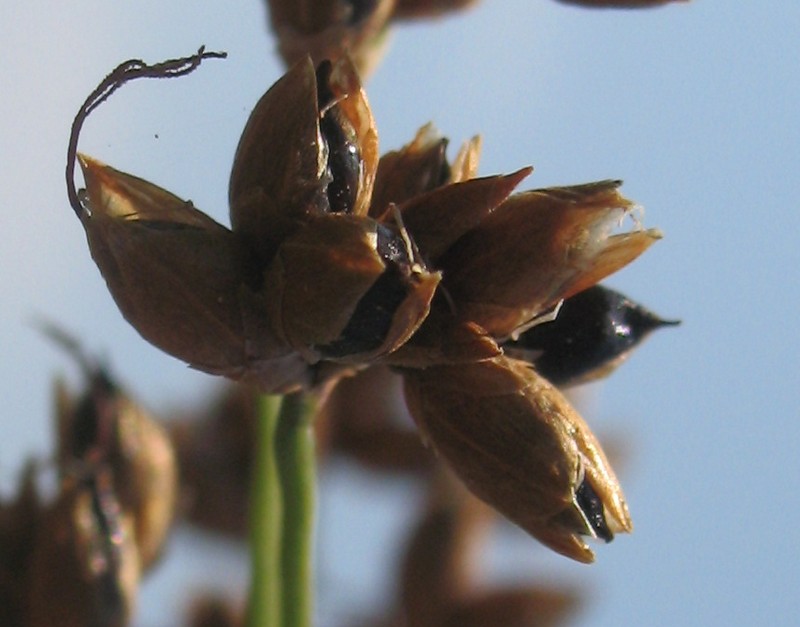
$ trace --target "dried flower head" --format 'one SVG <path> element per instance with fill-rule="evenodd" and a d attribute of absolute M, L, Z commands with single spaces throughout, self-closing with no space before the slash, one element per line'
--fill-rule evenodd
<path fill-rule="evenodd" d="M 423 627 L 441 625 L 451 612 L 473 593 L 481 568 L 480 555 L 492 516 L 490 508 L 480 501 L 471 497 L 465 488 L 447 471 L 442 467 L 431 476 L 425 508 L 412 530 L 400 567 L 398 593 L 399 608 L 395 611 L 404 617 L 407 624 Z"/>
<path fill-rule="evenodd" d="M 598 443 L 588 427 L 562 394 L 525 363 L 501 356 L 471 364 L 439 366 L 404 372 L 407 403 L 422 432 L 471 491 L 549 547 L 576 560 L 587 562 L 593 561 L 593 553 L 579 536 L 583 535 L 610 541 L 616 532 L 630 532 L 632 524 L 621 488 Z"/>
<path fill-rule="evenodd" d="M 54 495 L 45 499 L 38 488 L 39 466 L 31 461 L 25 467 L 16 499 L 0 505 L 0 623 L 12 627 L 75 626 L 98 625 L 120 627 L 129 624 L 141 577 L 160 555 L 173 519 L 177 490 L 176 461 L 167 433 L 143 410 L 130 400 L 97 362 L 86 355 L 74 339 L 55 326 L 43 322 L 42 330 L 70 353 L 80 365 L 87 380 L 86 391 L 74 397 L 59 380 L 56 385 L 54 462 L 57 478 Z"/>
<path fill-rule="evenodd" d="M 391 22 L 398 19 L 413 19 L 437 17 L 449 12 L 466 8 L 477 0 L 268 0 L 271 26 L 278 40 L 278 49 L 288 67 L 308 55 L 317 63 L 327 59 L 336 59 L 346 56 L 352 58 L 361 75 L 368 76 L 378 64 L 386 47 Z"/>
<path fill-rule="evenodd" d="M 140 554 L 135 539 L 135 527 L 132 517 L 121 510 L 113 489 L 111 474 L 107 467 L 95 467 L 78 476 L 73 475 L 61 481 L 55 498 L 43 498 L 37 486 L 38 465 L 30 460 L 23 471 L 17 496 L 12 501 L 0 503 L 0 623 L 9 627 L 41 627 L 56 625 L 79 627 L 94 625 L 122 626 L 126 624 L 134 606 L 141 570 Z"/>
<path fill-rule="evenodd" d="M 398 21 L 409 20 L 438 19 L 450 13 L 464 10 L 476 4 L 478 0 L 267 0 L 270 16 L 270 23 L 278 41 L 278 50 L 288 68 L 308 55 L 314 63 L 349 56 L 362 76 L 367 77 L 373 72 L 385 53 L 392 25 Z M 664 5 L 673 2 L 686 2 L 690 0 L 557 0 L 561 2 L 591 8 L 646 8 Z"/>
<path fill-rule="evenodd" d="M 404 377 L 407 403 L 424 436 L 474 493 L 553 549 L 584 562 L 594 557 L 579 535 L 608 539 L 632 527 L 620 486 L 590 430 L 558 390 L 526 362 L 505 354 L 506 346 L 535 363 L 537 355 L 525 354 L 530 330 L 558 317 L 559 307 L 642 254 L 661 234 L 634 221 L 633 230 L 618 230 L 635 206 L 618 192 L 619 180 L 512 193 L 531 168 L 506 175 L 476 177 L 480 140 L 467 141 L 451 165 L 445 155 L 447 142 L 427 125 L 411 143 L 379 160 L 375 124 L 352 62 L 344 56 L 335 62 L 301 60 L 259 100 L 244 130 L 235 157 L 229 189 L 231 230 L 156 185 L 80 156 L 87 188 L 83 195 L 71 194 L 94 258 L 123 314 L 146 339 L 199 369 L 255 383 L 265 392 L 328 387 L 344 374 L 378 364 L 392 366 Z M 205 56 L 199 55 L 154 66 L 169 69 L 195 67 Z M 569 365 L 572 369 L 603 364 L 578 354 Z M 118 70 L 105 81 L 109 91 L 130 78 Z M 82 117 L 103 99 L 96 96 L 82 109 Z M 548 358 L 564 350 L 547 346 Z"/>
<path fill-rule="evenodd" d="M 28 613 L 26 625 L 37 627 L 60 625 L 67 627 L 82 627 L 88 625 L 105 625 L 119 627 L 126 625 L 134 607 L 140 573 L 139 553 L 135 541 L 134 523 L 130 515 L 122 512 L 113 491 L 109 469 L 99 469 L 96 473 L 84 480 L 67 482 L 56 502 L 44 512 L 37 526 L 37 533 L 30 559 L 27 603 Z"/>
<path fill-rule="evenodd" d="M 175 515 L 178 488 L 177 465 L 174 450 L 167 432 L 152 415 L 127 395 L 105 369 L 83 352 L 79 344 L 64 332 L 52 326 L 44 326 L 43 330 L 52 338 L 65 347 L 78 362 L 87 381 L 85 392 L 77 396 L 70 393 L 62 381 L 57 381 L 55 388 L 56 463 L 62 481 L 80 481 L 84 475 L 107 474 L 111 483 L 107 490 L 134 526 L 134 536 L 142 571 L 148 570 L 160 556 Z"/>

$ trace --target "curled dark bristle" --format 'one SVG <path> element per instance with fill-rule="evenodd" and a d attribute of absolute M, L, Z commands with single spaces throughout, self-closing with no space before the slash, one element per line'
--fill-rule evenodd
<path fill-rule="evenodd" d="M 84 123 L 91 113 L 121 86 L 130 81 L 140 78 L 171 78 L 185 75 L 195 70 L 203 60 L 211 58 L 226 58 L 227 52 L 206 52 L 202 45 L 196 54 L 186 57 L 168 60 L 154 64 L 146 64 L 143 60 L 133 59 L 123 62 L 108 74 L 86 99 L 73 120 L 67 154 L 66 179 L 69 202 L 79 219 L 86 211 L 74 182 L 74 175 L 79 137 Z"/>

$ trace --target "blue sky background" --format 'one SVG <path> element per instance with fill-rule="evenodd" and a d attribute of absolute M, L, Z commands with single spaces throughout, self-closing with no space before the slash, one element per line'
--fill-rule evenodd
<path fill-rule="evenodd" d="M 634 534 L 597 548 L 598 562 L 589 568 L 545 553 L 519 531 L 504 530 L 487 562 L 496 577 L 567 581 L 586 589 L 591 598 L 575 625 L 795 625 L 800 548 L 796 527 L 800 511 L 800 400 L 797 172 L 800 161 L 800 3 L 705 0 L 639 12 L 581 10 L 546 0 L 485 0 L 476 10 L 444 21 L 396 28 L 388 55 L 368 86 L 383 151 L 403 145 L 429 119 L 456 145 L 478 131 L 485 137 L 481 174 L 511 171 L 530 163 L 537 169 L 522 187 L 577 183 L 612 177 L 626 180 L 623 192 L 646 206 L 646 225 L 661 227 L 667 238 L 608 283 L 667 317 L 683 318 L 683 326 L 656 334 L 613 378 L 585 394 L 584 412 L 599 433 L 621 438 L 632 452 L 620 473 L 636 525 Z M 0 397 L 4 406 L 0 442 L 0 485 L 6 494 L 25 455 L 49 451 L 51 377 L 57 373 L 75 374 L 72 364 L 29 326 L 31 317 L 43 314 L 75 332 L 92 350 L 105 355 L 126 385 L 155 411 L 202 401 L 213 381 L 148 346 L 120 317 L 88 255 L 82 230 L 68 207 L 63 182 L 64 157 L 72 115 L 91 89 L 117 62 L 134 56 L 154 61 L 190 53 L 202 43 L 231 55 L 180 81 L 140 82 L 123 89 L 93 115 L 82 138 L 81 150 L 160 184 L 225 222 L 227 178 L 239 134 L 254 102 L 281 73 L 260 2 L 163 1 L 54 3 L 32 0 L 0 4 L 0 152 L 0 231 L 5 235 L 0 249 Z M 378 608 L 385 600 L 386 565 L 413 498 L 404 482 L 387 485 L 343 467 L 322 487 L 321 608 L 328 625 L 353 612 Z M 170 555 L 144 589 L 137 626 L 167 627 L 184 602 L 180 589 L 207 584 L 233 589 L 247 580 L 245 555 L 225 544 L 209 544 L 207 537 L 181 531 Z"/>

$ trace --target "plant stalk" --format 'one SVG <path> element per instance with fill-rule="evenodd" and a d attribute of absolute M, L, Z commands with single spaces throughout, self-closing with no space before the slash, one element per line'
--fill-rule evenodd
<path fill-rule="evenodd" d="M 253 465 L 248 520 L 250 537 L 251 577 L 246 623 L 247 627 L 282 627 L 281 604 L 280 548 L 281 544 L 282 504 L 279 474 L 275 454 L 277 429 L 283 396 L 263 395 L 259 397 L 256 432 L 255 455 Z"/>
<path fill-rule="evenodd" d="M 283 500 L 283 537 L 281 549 L 283 627 L 311 627 L 313 618 L 313 561 L 316 490 L 316 462 L 313 423 L 316 406 L 315 399 L 311 394 L 297 393 L 285 396 L 275 439 L 277 464 Z"/>
<path fill-rule="evenodd" d="M 251 586 L 246 626 L 251 627 L 311 627 L 313 616 L 313 559 L 316 487 L 316 465 L 313 420 L 316 408 L 314 398 L 309 394 L 296 393 L 284 396 L 262 396 L 259 405 L 256 451 L 250 506 Z"/>

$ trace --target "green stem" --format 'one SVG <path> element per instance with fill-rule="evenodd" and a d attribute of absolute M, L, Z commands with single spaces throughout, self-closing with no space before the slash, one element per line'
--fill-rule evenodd
<path fill-rule="evenodd" d="M 297 393 L 285 396 L 275 437 L 275 450 L 283 501 L 283 534 L 281 550 L 282 589 L 282 627 L 311 627 L 313 610 L 313 548 L 315 517 L 316 477 L 315 441 L 313 429 L 313 420 L 315 413 L 315 400 L 312 395 Z"/>
<path fill-rule="evenodd" d="M 247 627 L 281 627 L 281 587 L 280 564 L 281 526 L 283 517 L 280 480 L 274 451 L 276 447 L 276 435 L 282 403 L 282 396 L 263 395 L 259 399 L 253 472 L 251 486 L 249 520 L 250 530 L 251 580 L 246 623 Z"/>
<path fill-rule="evenodd" d="M 251 584 L 246 627 L 311 627 L 313 610 L 313 554 L 316 465 L 313 423 L 315 405 L 313 396 L 298 393 L 285 396 L 262 396 L 260 400 L 254 469 L 250 506 L 250 534 L 252 567 Z"/>

